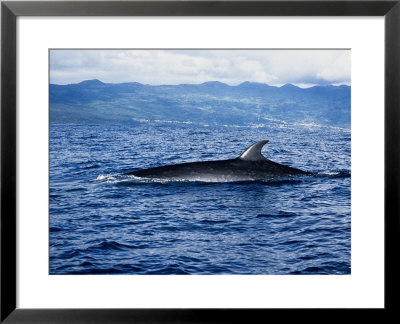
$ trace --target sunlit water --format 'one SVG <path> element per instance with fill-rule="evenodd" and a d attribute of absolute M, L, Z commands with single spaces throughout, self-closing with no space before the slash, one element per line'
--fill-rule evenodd
<path fill-rule="evenodd" d="M 242 127 L 160 123 L 143 123 L 138 126 L 72 125 L 50 124 L 50 274 L 351 274 L 350 158 L 351 135 L 349 130 L 311 125 L 291 125 L 276 123 L 264 126 Z M 184 162 L 226 159 L 237 157 L 246 147 L 262 139 L 271 140 L 263 149 L 263 155 L 274 161 L 314 173 L 313 175 L 267 181 L 218 183 L 213 182 L 161 181 L 137 178 L 123 174 L 137 169 Z"/>

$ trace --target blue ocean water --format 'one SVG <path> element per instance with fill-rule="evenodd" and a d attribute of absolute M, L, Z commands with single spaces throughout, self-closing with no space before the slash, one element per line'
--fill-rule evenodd
<path fill-rule="evenodd" d="M 272 122 L 267 125 L 239 126 L 218 126 L 155 122 L 129 126 L 56 124 L 50 124 L 50 251 L 49 274 L 330 274 L 351 274 L 351 179 L 350 172 L 351 130 L 313 125 L 301 125 Z M 263 149 L 263 154 L 273 161 L 315 173 L 311 176 L 266 181 L 222 183 L 204 182 L 174 182 L 138 179 L 123 173 L 143 168 L 185 162 L 226 159 L 237 157 L 248 146 L 262 139 L 271 140 Z"/>

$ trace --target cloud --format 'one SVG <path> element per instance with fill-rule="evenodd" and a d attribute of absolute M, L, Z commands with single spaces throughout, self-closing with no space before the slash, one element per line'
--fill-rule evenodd
<path fill-rule="evenodd" d="M 289 83 L 306 85 L 321 84 L 350 84 L 350 50 L 50 50 L 50 82 L 57 84 L 75 83 L 89 79 L 99 79 L 104 82 L 112 83 L 131 82 L 137 82 L 156 85 L 165 84 L 200 83 L 208 81 L 219 81 L 233 85 L 248 81 L 266 83 L 273 85 L 278 85 Z"/>

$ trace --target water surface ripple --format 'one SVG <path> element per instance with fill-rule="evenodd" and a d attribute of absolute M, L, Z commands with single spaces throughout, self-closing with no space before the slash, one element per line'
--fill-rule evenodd
<path fill-rule="evenodd" d="M 205 126 L 178 124 L 145 123 L 135 126 L 85 125 L 50 124 L 50 274 L 338 274 L 350 274 L 351 219 L 350 214 L 350 131 L 338 128 L 298 125 L 274 124 L 254 127 Z M 172 182 L 137 179 L 123 174 L 138 169 L 175 163 L 235 158 L 249 145 L 262 139 L 271 140 L 263 149 L 264 155 L 274 161 L 315 173 L 315 175 L 272 181 L 238 182 L 228 183 Z"/>

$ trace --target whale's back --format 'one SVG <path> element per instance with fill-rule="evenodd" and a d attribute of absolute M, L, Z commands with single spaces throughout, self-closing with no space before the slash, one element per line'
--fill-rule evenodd
<path fill-rule="evenodd" d="M 158 167 L 136 171 L 129 174 L 140 177 L 161 179 L 178 180 L 207 181 L 215 181 L 219 182 L 236 181 L 261 180 L 306 173 L 306 172 L 297 169 L 282 165 L 264 158 L 263 160 L 252 161 L 236 158 L 236 159 L 187 163 L 178 164 L 167 166 Z"/>
<path fill-rule="evenodd" d="M 270 141 L 262 140 L 251 145 L 238 157 L 234 159 L 214 161 L 196 162 L 184 163 L 147 169 L 132 172 L 128 174 L 139 177 L 160 179 L 177 180 L 205 181 L 212 182 L 247 181 L 252 180 L 263 180 L 294 175 L 304 174 L 308 174 L 307 172 L 280 164 L 272 161 L 264 157 L 261 152 L 264 145 Z"/>

